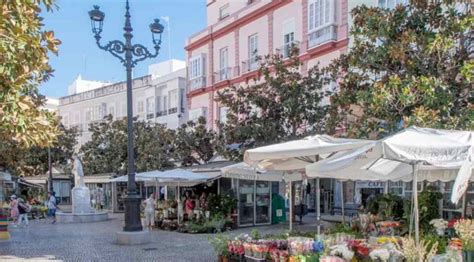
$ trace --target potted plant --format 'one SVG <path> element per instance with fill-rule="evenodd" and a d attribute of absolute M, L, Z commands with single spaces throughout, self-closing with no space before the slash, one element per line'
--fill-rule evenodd
<path fill-rule="evenodd" d="M 213 238 L 209 237 L 209 243 L 213 248 L 218 258 L 218 262 L 228 262 L 229 251 L 228 250 L 228 243 L 230 239 L 227 235 L 222 234 L 218 234 Z"/>
<path fill-rule="evenodd" d="M 466 262 L 474 262 L 474 235 L 471 233 L 474 232 L 474 224 L 473 220 L 469 219 L 460 219 L 454 226 L 455 229 L 457 234 L 461 240 L 462 241 L 462 245 L 463 261 Z"/>

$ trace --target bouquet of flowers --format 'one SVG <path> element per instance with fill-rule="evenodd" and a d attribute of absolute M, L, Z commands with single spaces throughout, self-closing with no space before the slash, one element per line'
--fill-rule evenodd
<path fill-rule="evenodd" d="M 445 230 L 448 226 L 448 221 L 444 221 L 446 220 L 439 218 L 441 219 L 434 219 L 430 221 L 430 225 L 431 225 L 436 229 L 436 233 L 441 236 L 443 236 L 445 232 Z"/>
<path fill-rule="evenodd" d="M 330 249 L 329 253 L 331 256 L 335 256 L 340 257 L 346 260 L 351 260 L 354 256 L 354 252 L 349 249 L 346 244 L 337 244 L 339 245 L 335 245 L 328 248 Z"/>
<path fill-rule="evenodd" d="M 454 226 L 455 230 L 462 242 L 463 248 L 463 250 L 474 250 L 474 224 L 473 220 L 465 219 L 460 219 Z"/>
<path fill-rule="evenodd" d="M 313 240 L 309 238 L 296 237 L 294 238 L 289 238 L 288 241 L 289 253 L 292 255 L 303 255 L 312 252 L 313 248 Z"/>
<path fill-rule="evenodd" d="M 385 249 L 376 249 L 372 251 L 371 251 L 369 255 L 372 260 L 375 261 L 379 261 L 384 262 L 388 261 L 390 257 L 390 253 L 389 250 Z"/>
<path fill-rule="evenodd" d="M 362 259 L 366 258 L 369 254 L 369 249 L 366 244 L 365 241 L 366 240 L 352 240 L 348 242 L 348 245 L 352 251 L 354 251 L 356 257 L 362 260 Z"/>

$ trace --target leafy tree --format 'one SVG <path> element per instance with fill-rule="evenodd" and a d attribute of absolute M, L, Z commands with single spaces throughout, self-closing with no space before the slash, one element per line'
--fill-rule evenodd
<path fill-rule="evenodd" d="M 31 1 L 2 1 L 0 5 L 1 14 L 0 25 L 0 140 L 5 148 L 11 143 L 16 143 L 22 146 L 47 146 L 54 140 L 58 130 L 53 113 L 39 108 L 45 102 L 38 93 L 38 86 L 49 79 L 52 73 L 48 58 L 48 51 L 57 54 L 57 47 L 61 42 L 54 38 L 54 33 L 43 29 L 42 19 L 39 15 L 42 11 L 40 7 L 44 7 L 47 11 L 51 11 L 54 0 L 33 0 Z"/>
<path fill-rule="evenodd" d="M 176 159 L 180 161 L 182 166 L 191 166 L 194 164 L 203 164 L 208 162 L 214 155 L 215 132 L 206 128 L 206 120 L 204 117 L 200 117 L 197 122 L 189 121 L 188 123 L 184 124 L 176 130 L 176 136 L 174 140 L 174 147 Z"/>
<path fill-rule="evenodd" d="M 219 136 L 220 144 L 219 151 L 225 156 L 231 159 L 240 159 L 245 149 L 266 144 L 303 136 L 315 132 L 324 132 L 327 113 L 327 107 L 324 100 L 331 91 L 325 87 L 329 84 L 324 72 L 317 67 L 312 68 L 307 74 L 300 72 L 301 64 L 297 49 L 292 49 L 289 59 L 284 59 L 281 55 L 275 54 L 259 58 L 260 65 L 259 72 L 261 77 L 249 86 L 233 86 L 219 93 L 217 101 L 223 105 L 229 107 L 226 123 L 220 125 L 220 132 Z"/>
<path fill-rule="evenodd" d="M 33 146 L 28 148 L 21 146 L 17 143 L 2 143 L 0 149 L 0 155 L 3 155 L 0 159 L 0 166 L 4 167 L 15 175 L 29 176 L 33 176 L 45 174 L 49 168 L 48 161 L 48 148 L 37 146 Z M 67 171 L 70 167 L 69 163 L 72 158 L 75 146 L 77 143 L 77 128 L 66 128 L 60 125 L 59 130 L 59 134 L 56 140 L 50 146 L 52 165 L 61 167 L 62 169 Z"/>
<path fill-rule="evenodd" d="M 80 149 L 84 165 L 84 169 L 85 174 L 111 173 L 125 174 L 127 169 L 127 125 L 126 118 L 113 121 L 112 115 L 108 115 L 103 121 L 90 123 L 89 128 L 92 133 L 91 140 L 85 143 Z M 173 132 L 167 129 L 162 125 L 148 122 L 134 120 L 134 128 L 135 163 L 137 172 L 147 171 L 167 168 L 173 166 L 171 157 L 173 152 L 172 144 Z"/>
<path fill-rule="evenodd" d="M 472 36 L 474 19 L 471 12 L 462 10 L 465 5 L 449 0 L 434 1 L 420 0 L 412 0 L 409 5 L 399 5 L 394 9 L 384 9 L 376 7 L 359 6 L 352 11 L 354 25 L 351 31 L 353 45 L 348 53 L 336 60 L 332 66 L 333 78 L 339 80 L 340 92 L 332 97 L 334 107 L 331 116 L 335 118 L 341 116 L 336 122 L 345 123 L 351 136 L 364 137 L 371 135 L 382 136 L 408 125 L 439 128 L 474 129 L 473 97 L 474 65 L 473 55 L 474 49 Z"/>

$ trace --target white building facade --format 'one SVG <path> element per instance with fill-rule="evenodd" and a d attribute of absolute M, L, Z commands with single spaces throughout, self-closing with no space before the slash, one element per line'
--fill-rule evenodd
<path fill-rule="evenodd" d="M 169 128 L 176 128 L 188 121 L 187 113 L 186 90 L 186 71 L 184 62 L 177 60 L 169 60 L 149 67 L 149 75 L 133 79 L 133 113 L 140 121 L 149 121 L 164 124 Z M 62 118 L 62 124 L 67 127 L 77 127 L 79 131 L 78 143 L 79 147 L 90 139 L 91 134 L 88 130 L 89 124 L 96 121 L 100 121 L 106 116 L 110 114 L 115 119 L 126 117 L 127 113 L 126 86 L 126 81 L 105 85 L 59 98 L 59 114 Z M 76 90 L 81 89 L 81 87 L 76 87 Z"/>

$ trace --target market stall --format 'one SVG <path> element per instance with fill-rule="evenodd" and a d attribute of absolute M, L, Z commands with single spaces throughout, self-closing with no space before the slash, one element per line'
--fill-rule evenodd
<path fill-rule="evenodd" d="M 157 170 L 148 172 L 138 173 L 136 177 L 148 180 L 147 184 L 154 184 L 157 189 L 160 186 L 164 186 L 168 189 L 173 187 L 176 188 L 176 195 L 175 199 L 169 199 L 158 202 L 156 214 L 156 221 L 163 229 L 177 229 L 181 227 L 182 222 L 202 219 L 211 220 L 211 212 L 207 209 L 206 204 L 211 195 L 207 195 L 205 191 L 190 190 L 190 188 L 203 184 L 214 184 L 213 181 L 219 178 L 221 174 L 210 174 L 198 173 L 183 169 L 172 169 L 174 170 L 161 171 Z M 182 188 L 188 188 L 183 195 L 182 194 Z M 201 195 L 196 195 L 197 191 Z"/>
<path fill-rule="evenodd" d="M 316 135 L 297 140 L 247 150 L 244 155 L 244 160 L 248 165 L 257 166 L 262 169 L 286 172 L 292 171 L 297 172 L 305 169 L 307 165 L 317 162 L 321 159 L 327 158 L 335 153 L 361 147 L 370 143 L 371 141 L 355 139 L 337 138 L 326 135 Z M 318 231 L 320 230 L 320 182 L 317 178 L 316 185 L 316 204 Z M 290 192 L 290 230 L 292 229 L 293 213 L 293 194 Z M 305 208 L 304 203 L 299 206 L 299 212 L 302 213 Z M 290 184 L 290 191 L 293 188 Z"/>
<path fill-rule="evenodd" d="M 472 175 L 472 155 L 474 151 L 474 132 L 440 130 L 424 128 L 411 127 L 382 140 L 372 142 L 360 148 L 345 152 L 338 153 L 328 159 L 307 166 L 306 173 L 312 177 L 331 177 L 344 180 L 408 181 L 412 181 L 414 189 L 418 188 L 418 181 L 442 181 L 455 180 L 451 202 L 458 202 L 466 190 Z M 418 190 L 413 190 L 413 217 L 416 241 L 419 242 L 418 209 Z"/>

